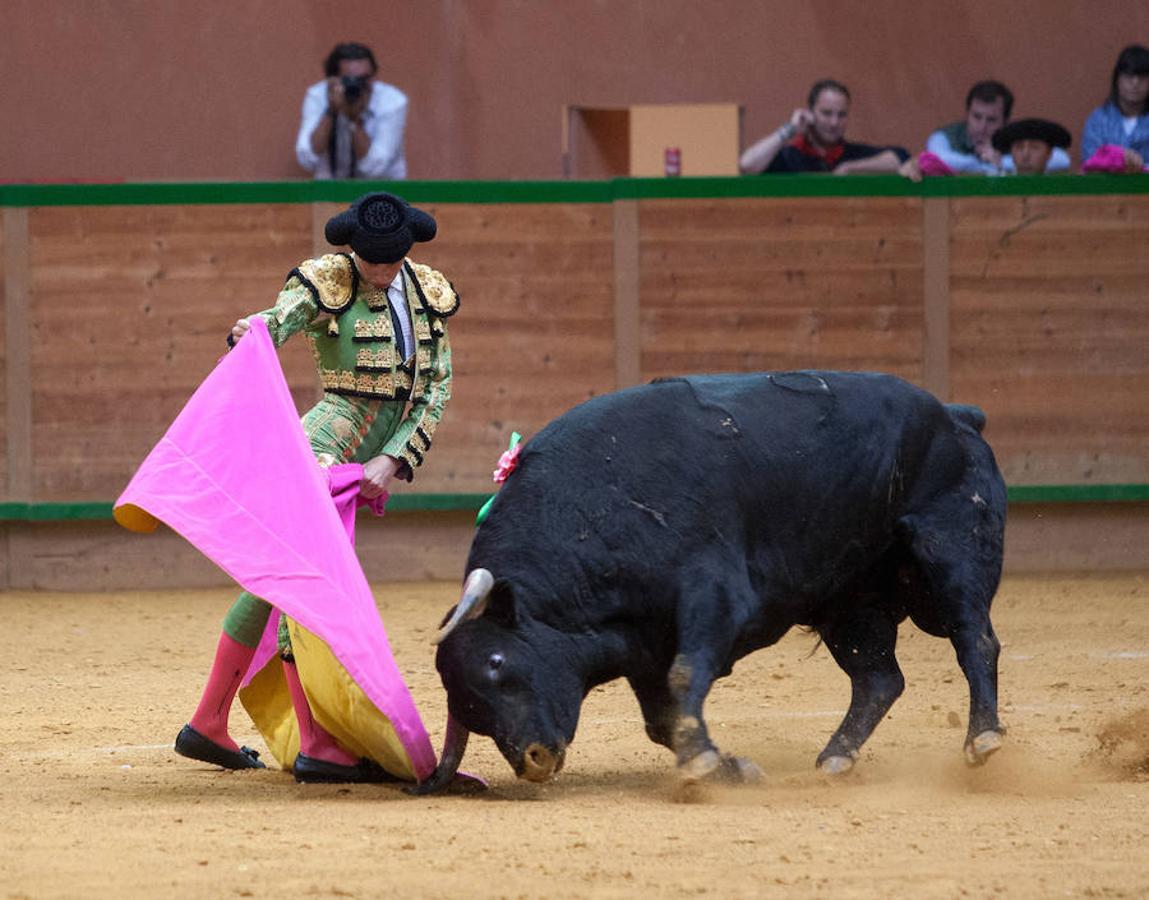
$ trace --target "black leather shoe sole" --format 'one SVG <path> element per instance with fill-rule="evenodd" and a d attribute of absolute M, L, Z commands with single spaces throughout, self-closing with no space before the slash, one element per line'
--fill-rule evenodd
<path fill-rule="evenodd" d="M 186 757 L 233 770 L 247 769 L 251 768 L 260 769 L 266 768 L 265 764 L 258 759 L 259 753 L 245 746 L 238 751 L 232 751 L 212 741 L 193 728 L 187 723 L 178 734 L 174 747 L 176 753 Z"/>
<path fill-rule="evenodd" d="M 356 765 L 350 766 L 333 763 L 318 759 L 299 753 L 293 765 L 293 773 L 297 782 L 304 783 L 372 783 L 395 782 L 402 780 L 384 769 L 372 760 L 363 757 Z"/>

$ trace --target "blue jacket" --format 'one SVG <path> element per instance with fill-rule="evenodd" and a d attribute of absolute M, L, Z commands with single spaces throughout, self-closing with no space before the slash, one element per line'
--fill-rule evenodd
<path fill-rule="evenodd" d="M 1111 102 L 1107 102 L 1091 113 L 1085 123 L 1081 149 L 1083 161 L 1089 159 L 1102 145 L 1111 144 L 1134 149 L 1149 163 L 1149 113 L 1145 113 L 1138 117 L 1134 130 L 1127 136 L 1123 126 L 1123 117 L 1118 107 Z"/>

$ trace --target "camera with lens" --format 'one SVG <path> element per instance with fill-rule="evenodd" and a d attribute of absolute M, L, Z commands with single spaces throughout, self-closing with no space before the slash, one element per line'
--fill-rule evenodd
<path fill-rule="evenodd" d="M 354 103 L 358 101 L 366 89 L 369 81 L 368 76 L 341 76 L 341 82 L 345 100 L 349 103 Z"/>

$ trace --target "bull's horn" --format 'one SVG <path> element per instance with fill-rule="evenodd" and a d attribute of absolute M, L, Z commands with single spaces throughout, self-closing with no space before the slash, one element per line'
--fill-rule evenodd
<path fill-rule="evenodd" d="M 494 583 L 493 575 L 487 569 L 477 568 L 469 574 L 464 585 L 462 597 L 449 621 L 443 626 L 432 640 L 432 644 L 438 645 L 463 621 L 476 618 L 485 610 L 490 592 Z"/>
<path fill-rule="evenodd" d="M 448 715 L 446 732 L 443 750 L 434 772 L 424 781 L 405 789 L 409 794 L 424 795 L 440 792 L 452 784 L 462 761 L 469 737 L 469 731 L 455 720 L 453 716 Z M 477 785 L 484 785 L 480 780 Z"/>

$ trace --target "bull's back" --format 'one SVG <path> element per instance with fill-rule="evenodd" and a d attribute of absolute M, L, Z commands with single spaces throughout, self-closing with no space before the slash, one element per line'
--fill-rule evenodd
<path fill-rule="evenodd" d="M 651 491 L 675 478 L 689 478 L 694 494 L 713 498 L 729 495 L 778 501 L 820 494 L 824 485 L 842 487 L 860 478 L 879 477 L 902 458 L 925 452 L 925 446 L 948 421 L 943 407 L 930 394 L 891 376 L 869 373 L 793 372 L 702 376 L 666 379 L 601 397 L 576 407 L 543 430 L 529 442 L 527 450 L 562 458 L 577 471 L 610 475 L 615 481 Z"/>
<path fill-rule="evenodd" d="M 557 595 L 568 582 L 641 586 L 644 598 L 672 597 L 693 568 L 746 571 L 757 592 L 815 597 L 869 564 L 888 544 L 903 505 L 927 468 L 934 482 L 961 478 L 962 459 L 947 412 L 930 394 L 891 376 L 845 372 L 778 372 L 774 374 L 697 376 L 669 379 L 602 396 L 570 410 L 526 442 L 518 470 L 503 487 L 472 548 L 471 566 L 514 555 L 523 570 L 552 581 Z"/>

